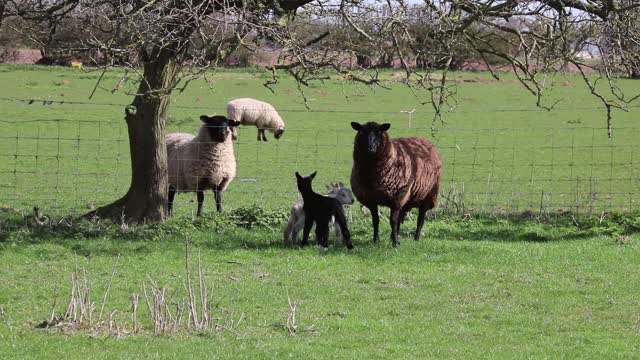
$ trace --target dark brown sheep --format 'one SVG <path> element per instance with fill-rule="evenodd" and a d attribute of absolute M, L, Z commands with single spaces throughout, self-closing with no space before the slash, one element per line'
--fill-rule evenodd
<path fill-rule="evenodd" d="M 429 141 L 417 137 L 390 139 L 387 132 L 391 124 L 381 124 L 370 122 L 363 125 L 352 121 L 351 126 L 357 133 L 355 138 L 353 156 L 354 160 L 351 177 L 352 190 L 357 199 L 370 210 L 373 224 L 373 242 L 379 241 L 379 224 L 378 205 L 390 208 L 391 239 L 394 247 L 399 245 L 398 235 L 399 227 L 408 212 L 413 208 L 419 208 L 415 240 L 419 240 L 427 211 L 436 207 L 442 166 L 440 157 L 436 149 Z"/>

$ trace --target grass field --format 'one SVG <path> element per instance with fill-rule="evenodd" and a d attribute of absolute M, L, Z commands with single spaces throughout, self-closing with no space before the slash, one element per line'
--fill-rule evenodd
<path fill-rule="evenodd" d="M 199 114 L 221 112 L 227 100 L 246 95 L 272 101 L 288 125 L 283 140 L 257 143 L 255 129 L 242 129 L 237 151 L 239 177 L 231 184 L 225 201 L 228 211 L 221 215 L 212 211 L 212 195 L 205 200 L 205 217 L 191 221 L 194 204 L 190 195 L 177 195 L 177 216 L 163 224 L 135 227 L 73 220 L 68 214 L 87 211 L 88 204 L 103 205 L 126 191 L 129 180 L 128 148 L 122 106 L 25 103 L 0 100 L 0 204 L 27 212 L 36 204 L 50 217 L 42 227 L 20 213 L 0 212 L 0 359 L 55 358 L 352 358 L 635 358 L 640 350 L 640 266 L 640 238 L 638 146 L 638 109 L 616 114 L 613 140 L 607 140 L 603 113 L 574 76 L 562 80 L 552 96 L 566 99 L 555 112 L 536 111 L 532 100 L 508 75 L 503 83 L 491 82 L 486 74 L 458 73 L 460 105 L 433 139 L 429 130 L 431 115 L 426 108 L 418 108 L 410 130 L 407 115 L 399 112 L 419 107 L 408 92 L 400 87 L 390 91 L 344 87 L 332 80 L 306 91 L 315 112 L 306 111 L 292 81 L 284 79 L 274 95 L 260 85 L 265 76 L 258 71 L 241 70 L 215 73 L 212 85 L 197 81 L 176 97 L 168 120 L 170 131 L 196 132 Z M 349 121 L 390 121 L 393 136 L 416 134 L 432 138 L 444 157 L 444 190 L 463 187 L 468 217 L 441 211 L 426 224 L 421 242 L 410 240 L 415 214 L 402 227 L 401 247 L 390 248 L 388 221 L 382 217 L 380 244 L 371 243 L 371 222 L 354 209 L 351 224 L 355 250 L 332 246 L 326 254 L 313 247 L 288 249 L 280 244 L 288 205 L 297 197 L 293 172 L 319 171 L 316 187 L 335 180 L 348 183 L 353 135 Z M 230 330 L 154 336 L 146 304 L 139 305 L 140 334 L 131 334 L 130 299 L 150 277 L 166 288 L 173 302 L 186 301 L 184 242 L 191 240 L 191 271 L 195 273 L 195 254 L 201 253 L 204 282 L 213 288 L 214 315 L 242 322 Z M 85 102 L 100 74 L 57 68 L 0 66 L 0 97 Z M 102 329 L 41 329 L 34 326 L 66 308 L 75 264 L 86 270 L 97 314 L 117 260 L 105 308 L 124 329 L 122 338 Z M 132 98 L 121 92 L 109 93 L 120 77 L 108 73 L 93 102 L 124 105 Z M 626 211 L 596 216 L 546 216 L 560 208 L 588 213 L 617 208 Z M 289 310 L 288 299 L 297 304 L 297 332 L 292 336 L 285 327 Z M 534 216 L 495 217 L 491 214 L 532 209 Z M 621 86 L 632 90 L 638 83 L 622 81 Z"/>
<path fill-rule="evenodd" d="M 280 243 L 281 226 L 226 226 L 223 217 L 210 215 L 193 224 L 188 218 L 179 218 L 158 226 L 128 229 L 83 223 L 56 230 L 22 225 L 0 238 L 0 358 L 228 358 L 476 358 L 634 358 L 640 349 L 640 302 L 637 295 L 640 288 L 639 241 L 640 216 L 630 218 L 611 216 L 600 223 L 598 219 L 575 226 L 572 221 L 548 223 L 494 219 L 474 220 L 447 217 L 427 223 L 422 241 L 415 242 L 406 236 L 413 223 L 406 225 L 402 247 L 393 250 L 388 242 L 389 224 L 383 221 L 381 244 L 370 243 L 370 223 L 359 219 L 350 224 L 356 244 L 353 251 L 333 247 L 324 255 L 312 246 L 305 249 L 284 248 Z M 106 332 L 83 330 L 37 329 L 33 327 L 50 316 L 56 292 L 58 315 L 65 310 L 75 261 L 87 270 L 94 303 L 99 310 L 117 256 L 119 261 L 104 312 L 118 311 L 116 318 L 120 326 L 131 331 L 130 294 L 140 293 L 143 281 L 149 286 L 148 276 L 167 288 L 174 301 L 185 301 L 184 238 L 192 240 L 192 258 L 201 251 L 205 283 L 213 287 L 214 303 L 241 324 L 232 329 L 237 335 L 225 331 L 153 337 L 147 307 L 140 304 L 139 315 L 142 332 L 118 338 Z M 289 310 L 288 298 L 297 304 L 297 333 L 293 336 L 284 328 Z"/>
<path fill-rule="evenodd" d="M 210 84 L 202 80 L 191 83 L 185 92 L 175 95 L 168 122 L 169 131 L 197 132 L 200 114 L 222 112 L 227 101 L 239 97 L 256 97 L 273 103 L 287 122 L 286 134 L 281 141 L 256 142 L 254 128 L 242 128 L 237 146 L 238 178 L 229 188 L 225 203 L 230 207 L 257 204 L 271 208 L 287 206 L 297 197 L 293 172 L 309 173 L 318 169 L 320 185 L 339 180 L 348 183 L 354 132 L 348 124 L 352 121 L 391 122 L 391 136 L 419 135 L 430 138 L 440 149 L 444 163 L 442 191 L 448 194 L 454 185 L 458 191 L 463 188 L 466 208 L 503 212 L 547 209 L 552 212 L 558 209 L 598 213 L 603 210 L 636 208 L 639 200 L 640 169 L 638 165 L 640 128 L 636 122 L 640 108 L 632 108 L 629 113 L 615 112 L 614 139 L 606 139 L 605 112 L 574 75 L 560 80 L 550 95 L 549 102 L 562 99 L 556 112 L 537 110 L 533 99 L 508 75 L 503 82 L 492 81 L 487 74 L 457 73 L 459 106 L 455 113 L 446 114 L 447 126 L 440 126 L 435 138 L 430 131 L 432 114 L 427 106 L 420 107 L 407 89 L 397 84 L 392 91 L 344 86 L 337 80 L 330 80 L 306 90 L 313 111 L 306 110 L 293 82 L 284 77 L 274 94 L 262 86 L 267 74 L 255 71 L 222 71 L 211 76 Z M 121 77 L 119 73 L 107 73 L 91 102 L 111 105 L 50 104 L 2 101 L 3 131 L 0 135 L 0 202 L 21 209 L 29 209 L 34 205 L 64 214 L 72 210 L 85 211 L 88 204 L 103 205 L 124 193 L 129 185 L 129 149 L 122 107 L 132 100 L 124 91 L 135 89 L 134 84 L 112 94 Z M 0 89 L 0 98 L 8 98 L 87 102 L 100 74 L 62 68 L 42 68 L 2 66 L 0 70 L 0 82 L 11 85 Z M 186 214 L 193 211 L 193 196 L 183 195 L 177 198 L 176 210 Z M 621 80 L 620 87 L 630 91 L 639 91 L 637 82 Z M 412 128 L 408 129 L 408 115 L 399 111 L 414 109 Z"/>

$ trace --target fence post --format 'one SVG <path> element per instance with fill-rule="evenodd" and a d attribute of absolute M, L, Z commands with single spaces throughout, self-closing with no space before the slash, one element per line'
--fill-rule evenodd
<path fill-rule="evenodd" d="M 399 112 L 403 113 L 407 113 L 409 115 L 408 128 L 411 128 L 412 126 L 412 115 L 415 111 L 416 110 L 415 108 L 411 110 L 403 110 Z"/>

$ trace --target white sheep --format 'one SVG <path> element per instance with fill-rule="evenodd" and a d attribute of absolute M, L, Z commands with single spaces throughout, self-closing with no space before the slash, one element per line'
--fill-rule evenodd
<path fill-rule="evenodd" d="M 290 239 L 297 243 L 297 236 L 304 224 L 305 220 L 305 214 L 303 208 L 304 203 L 301 197 L 294 204 L 291 209 L 289 221 L 285 229 L 284 236 L 284 242 L 285 246 L 289 244 Z M 328 185 L 327 187 L 328 191 L 327 196 L 335 198 L 343 205 L 352 204 L 355 202 L 351 190 L 347 188 L 341 183 Z M 337 242 L 342 242 L 342 234 L 339 226 L 335 223 L 335 219 L 332 217 L 330 224 L 333 224 Z"/>
<path fill-rule="evenodd" d="M 285 123 L 275 109 L 271 104 L 250 98 L 238 98 L 227 103 L 227 112 L 228 118 L 239 122 L 243 125 L 255 125 L 258 129 L 258 135 L 257 140 L 267 141 L 264 130 L 268 130 L 273 133 L 275 138 L 278 139 L 284 134 Z M 233 130 L 233 140 L 237 139 L 236 130 Z"/>
<path fill-rule="evenodd" d="M 230 129 L 240 124 L 221 115 L 213 116 L 202 115 L 200 119 L 203 123 L 195 137 L 191 134 L 185 133 L 171 133 L 166 136 L 169 190 L 168 199 L 168 213 L 172 214 L 172 207 L 175 194 L 181 192 L 196 192 L 198 205 L 197 210 L 197 216 L 202 216 L 202 206 L 204 199 L 204 191 L 209 189 L 214 190 L 217 210 L 222 212 L 222 194 L 236 174 L 236 163 Z"/>

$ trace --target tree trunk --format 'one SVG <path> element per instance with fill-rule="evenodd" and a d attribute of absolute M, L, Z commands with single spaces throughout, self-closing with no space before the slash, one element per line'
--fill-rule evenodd
<path fill-rule="evenodd" d="M 167 215 L 167 192 L 168 188 L 167 165 L 167 156 L 165 140 L 165 121 L 170 98 L 170 92 L 173 87 L 179 69 L 173 51 L 160 50 L 151 55 L 153 60 L 145 62 L 143 77 L 136 96 L 133 102 L 126 110 L 126 119 L 128 130 L 130 147 L 132 176 L 129 190 L 123 197 L 113 203 L 90 212 L 85 217 L 109 218 L 118 221 L 124 220 L 128 222 L 140 223 L 159 222 L 164 221 Z"/>
<path fill-rule="evenodd" d="M 3 1 L 1 2 L 0 3 L 0 28 L 1 28 L 5 14 L 4 15 L 5 11 L 6 3 L 7 2 Z"/>

